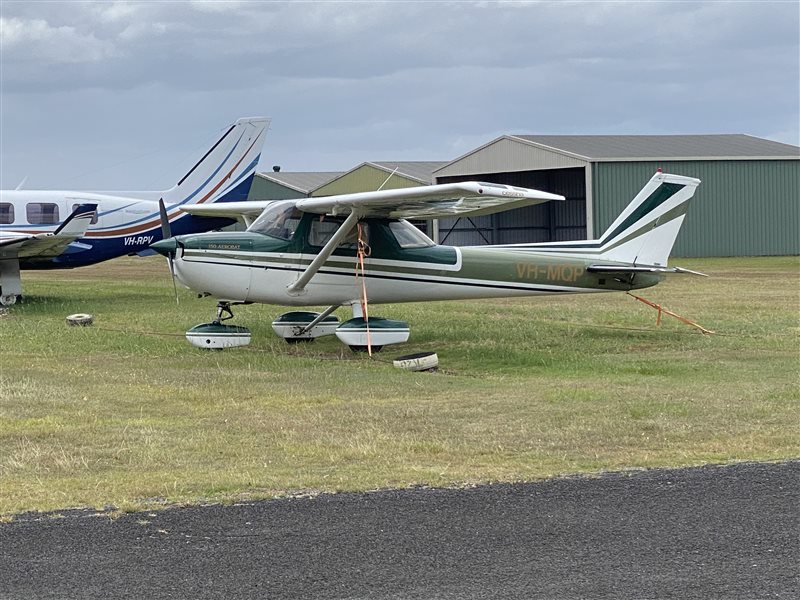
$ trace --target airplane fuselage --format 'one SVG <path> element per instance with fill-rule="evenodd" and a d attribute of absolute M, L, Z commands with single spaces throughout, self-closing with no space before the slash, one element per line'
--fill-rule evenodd
<path fill-rule="evenodd" d="M 626 277 L 615 277 L 586 271 L 595 259 L 563 253 L 537 253 L 533 248 L 457 247 L 437 245 L 413 248 L 401 248 L 387 225 L 392 221 L 385 219 L 367 220 L 370 233 L 369 256 L 364 257 L 364 274 L 369 302 L 374 304 L 408 302 L 622 291 L 652 286 L 661 281 L 662 275 L 640 273 Z M 331 255 L 309 284 L 301 292 L 292 292 L 289 288 L 314 259 L 318 249 L 309 243 L 300 226 L 294 240 L 284 241 L 253 232 L 222 233 L 178 237 L 175 265 L 177 279 L 189 288 L 227 301 L 250 302 L 295 306 L 340 305 L 358 303 L 362 292 L 362 279 L 355 277 L 359 259 L 356 248 L 341 247 Z"/>
<path fill-rule="evenodd" d="M 0 207 L 5 218 L 0 226 L 0 233 L 11 232 L 26 234 L 52 232 L 57 229 L 62 219 L 72 211 L 74 206 L 84 203 L 97 203 L 97 221 L 92 223 L 84 236 L 73 242 L 65 253 L 54 257 L 20 257 L 20 269 L 40 269 L 71 268 L 89 265 L 120 256 L 147 252 L 150 245 L 162 238 L 157 197 L 149 199 L 103 194 L 66 191 L 20 191 L 0 191 Z M 230 219 L 197 218 L 179 211 L 173 206 L 169 213 L 173 232 L 187 233 L 223 227 L 232 223 Z"/>

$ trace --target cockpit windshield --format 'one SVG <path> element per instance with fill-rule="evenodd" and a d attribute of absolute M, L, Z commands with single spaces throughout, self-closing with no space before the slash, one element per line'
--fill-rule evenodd
<path fill-rule="evenodd" d="M 295 201 L 291 200 L 286 200 L 282 201 L 277 201 L 269 205 L 255 221 L 250 226 L 247 231 L 258 233 L 284 240 L 291 240 L 300 222 L 302 214 L 295 206 Z"/>

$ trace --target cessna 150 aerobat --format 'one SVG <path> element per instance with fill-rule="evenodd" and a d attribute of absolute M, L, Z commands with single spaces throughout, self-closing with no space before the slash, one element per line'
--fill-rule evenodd
<path fill-rule="evenodd" d="M 220 321 L 232 317 L 231 304 L 262 303 L 303 307 L 328 305 L 323 312 L 292 311 L 275 319 L 273 329 L 288 342 L 333 334 L 353 349 L 374 349 L 408 340 L 409 330 L 407 323 L 368 316 L 368 304 L 626 291 L 653 286 L 670 273 L 690 271 L 667 267 L 667 260 L 699 180 L 658 171 L 598 240 L 469 247 L 439 246 L 404 219 L 426 219 L 476 216 L 565 198 L 561 196 L 502 184 L 469 182 L 271 202 L 240 202 L 223 205 L 180 207 L 190 214 L 243 217 L 249 226 L 245 232 L 223 232 L 169 237 L 169 222 L 162 210 L 164 239 L 151 247 L 168 257 L 173 277 L 196 292 L 218 298 L 216 322 L 198 326 L 209 347 L 215 347 L 214 334 L 236 337 L 246 332 L 245 328 L 226 328 Z M 353 318 L 341 324 L 332 314 L 340 306 L 352 306 Z"/>

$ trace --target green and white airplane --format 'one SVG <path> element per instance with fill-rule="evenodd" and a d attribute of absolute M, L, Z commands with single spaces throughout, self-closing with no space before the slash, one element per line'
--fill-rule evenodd
<path fill-rule="evenodd" d="M 168 221 L 163 219 L 164 239 L 151 246 L 169 259 L 172 276 L 189 288 L 218 299 L 216 332 L 225 331 L 219 321 L 232 317 L 231 304 L 261 303 L 299 307 L 328 306 L 323 312 L 294 311 L 281 316 L 272 324 L 276 332 L 290 342 L 334 334 L 354 349 L 371 349 L 408 340 L 409 330 L 407 323 L 368 317 L 368 305 L 389 303 L 626 291 L 649 287 L 663 280 L 665 274 L 691 271 L 667 266 L 667 261 L 699 179 L 657 172 L 598 240 L 467 247 L 437 245 L 405 219 L 428 219 L 477 216 L 565 198 L 540 191 L 493 183 L 468 182 L 273 202 L 234 202 L 221 205 L 184 206 L 180 209 L 194 215 L 240 217 L 249 225 L 245 232 L 217 232 L 170 237 Z M 341 324 L 331 313 L 341 306 L 351 306 L 354 318 Z"/>

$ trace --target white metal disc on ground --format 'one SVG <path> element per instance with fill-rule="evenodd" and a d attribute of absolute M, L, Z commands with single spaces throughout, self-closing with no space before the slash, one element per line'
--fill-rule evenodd
<path fill-rule="evenodd" d="M 414 371 L 426 371 L 435 370 L 438 366 L 438 355 L 433 352 L 422 352 L 399 357 L 393 360 L 393 365 L 398 368 Z"/>
<path fill-rule="evenodd" d="M 90 326 L 93 322 L 93 316 L 90 314 L 80 313 L 76 313 L 66 317 L 66 323 L 71 326 Z"/>

